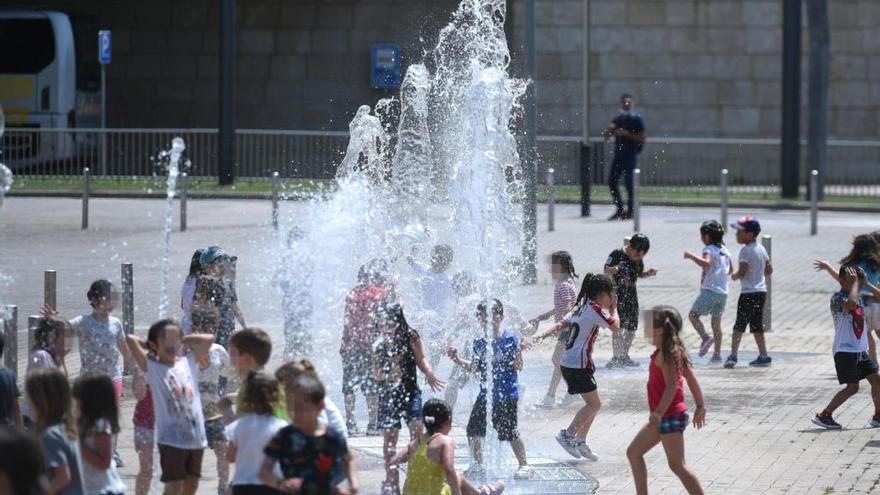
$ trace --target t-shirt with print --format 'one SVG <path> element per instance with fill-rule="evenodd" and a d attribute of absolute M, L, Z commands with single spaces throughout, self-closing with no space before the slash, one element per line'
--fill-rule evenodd
<path fill-rule="evenodd" d="M 56 494 L 58 495 L 84 495 L 88 493 L 85 489 L 82 470 L 82 462 L 78 442 L 67 435 L 63 424 L 56 424 L 47 428 L 41 435 L 41 443 L 44 460 L 47 472 L 51 472 L 54 468 L 65 466 L 69 468 L 70 482 Z"/>
<path fill-rule="evenodd" d="M 19 399 L 21 395 L 16 383 L 14 375 L 7 368 L 0 368 L 0 427 L 5 426 L 10 427 L 14 425 L 16 421 L 14 407 L 15 401 Z"/>
<path fill-rule="evenodd" d="M 217 405 L 220 398 L 218 387 L 219 380 L 221 376 L 228 379 L 234 375 L 234 370 L 231 365 L 228 351 L 218 344 L 212 344 L 207 354 L 198 358 L 198 387 L 203 408 L 203 413 L 205 421 L 221 418 L 222 414 Z"/>
<path fill-rule="evenodd" d="M 369 353 L 374 337 L 378 311 L 387 298 L 386 288 L 376 285 L 359 285 L 348 292 L 345 303 L 343 333 L 340 352 L 347 352 Z"/>
<path fill-rule="evenodd" d="M 843 292 L 837 292 L 831 296 L 830 308 L 835 327 L 835 333 L 833 347 L 833 353 L 841 352 L 858 353 L 867 351 L 868 346 L 867 333 L 865 329 L 864 308 L 859 300 L 857 308 L 847 310 L 844 305 L 848 299 L 848 295 Z"/>
<path fill-rule="evenodd" d="M 612 280 L 616 289 L 619 301 L 619 310 L 624 311 L 629 307 L 634 307 L 634 311 L 638 311 L 638 299 L 636 286 L 638 279 L 644 270 L 644 265 L 641 260 L 637 261 L 632 260 L 628 257 L 623 249 L 616 249 L 610 253 L 605 263 L 605 267 L 617 267 L 618 271 L 612 276 Z"/>
<path fill-rule="evenodd" d="M 125 338 L 121 321 L 113 316 L 109 316 L 106 322 L 99 321 L 91 313 L 71 319 L 70 323 L 79 340 L 79 351 L 81 364 L 85 371 L 95 372 L 108 375 L 115 381 L 122 380 L 122 375 L 120 368 L 120 358 L 119 345 L 125 345 Z"/>
<path fill-rule="evenodd" d="M 278 431 L 285 427 L 288 423 L 272 415 L 258 414 L 251 413 L 243 415 L 226 427 L 226 437 L 237 449 L 234 475 L 231 481 L 231 485 L 262 485 L 259 474 L 264 458 L 263 450 Z M 273 474 L 277 477 L 281 476 L 280 468 L 276 465 L 273 469 Z"/>
<path fill-rule="evenodd" d="M 91 494 L 122 493 L 126 492 L 126 486 L 121 480 L 117 472 L 115 459 L 111 458 L 110 466 L 107 470 L 97 468 L 92 465 L 85 459 L 82 460 L 82 468 L 86 493 Z M 107 419 L 99 418 L 95 423 L 91 431 L 86 433 L 81 432 L 81 441 L 83 446 L 94 450 L 94 434 L 99 433 L 113 435 L 111 424 Z"/>
<path fill-rule="evenodd" d="M 609 328 L 611 324 L 611 317 L 610 312 L 594 302 L 589 300 L 574 309 L 562 319 L 569 323 L 570 335 L 566 344 L 566 348 L 560 363 L 562 367 L 577 369 L 587 369 L 594 372 L 596 368 L 592 359 L 592 355 L 599 328 Z"/>
<path fill-rule="evenodd" d="M 714 244 L 709 244 L 704 247 L 702 253 L 704 258 L 708 254 L 710 258 L 710 266 L 703 270 L 702 277 L 701 288 L 713 292 L 720 294 L 728 294 L 729 290 L 728 283 L 728 275 L 730 264 L 730 254 L 725 246 L 718 246 Z"/>
<path fill-rule="evenodd" d="M 873 267 L 866 261 L 863 260 L 856 265 L 862 269 L 866 275 L 866 281 L 876 287 L 880 287 L 880 270 Z M 871 306 L 877 303 L 865 301 L 865 296 L 871 296 L 874 294 L 868 289 L 867 285 L 864 285 L 861 291 L 861 295 L 863 299 L 863 303 L 867 306 Z"/>
<path fill-rule="evenodd" d="M 153 397 L 155 419 L 156 443 L 181 449 L 201 449 L 207 446 L 201 400 L 198 388 L 198 364 L 194 355 L 190 352 L 186 357 L 176 357 L 172 367 L 153 358 L 148 358 L 147 378 Z"/>
<path fill-rule="evenodd" d="M 492 402 L 496 403 L 507 400 L 514 400 L 519 399 L 519 392 L 518 373 L 515 367 L 515 363 L 519 349 L 519 340 L 511 331 L 505 330 L 497 338 L 492 340 Z M 473 355 L 480 379 L 480 390 L 477 400 L 486 400 L 487 392 L 487 363 L 489 359 L 486 337 L 481 337 L 473 341 Z"/>
<path fill-rule="evenodd" d="M 344 463 L 350 459 L 346 441 L 330 431 L 318 436 L 308 436 L 293 425 L 288 425 L 276 433 L 263 451 L 266 456 L 280 464 L 281 472 L 285 479 L 296 478 L 303 479 L 299 495 L 321 495 L 333 493 L 333 481 L 344 471 Z"/>
<path fill-rule="evenodd" d="M 742 293 L 758 293 L 767 291 L 765 272 L 766 265 L 769 261 L 769 256 L 763 246 L 754 241 L 745 245 L 740 251 L 738 260 L 739 264 L 745 263 L 748 264 L 748 269 L 742 280 Z"/>

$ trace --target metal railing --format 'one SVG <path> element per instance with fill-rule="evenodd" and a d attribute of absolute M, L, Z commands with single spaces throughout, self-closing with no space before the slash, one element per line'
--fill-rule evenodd
<path fill-rule="evenodd" d="M 153 158 L 169 147 L 172 137 L 181 136 L 186 142 L 188 155 L 194 166 L 190 176 L 212 176 L 217 168 L 217 129 L 106 129 L 106 142 L 108 157 L 105 171 L 100 164 L 101 129 L 47 129 L 7 127 L 3 140 L 4 160 L 18 176 L 79 176 L 84 168 L 90 168 L 94 176 L 150 176 L 154 174 Z M 731 193 L 778 195 L 780 147 L 777 139 L 723 138 L 672 138 L 654 137 L 646 145 L 639 159 L 643 187 L 651 189 L 662 188 L 671 192 L 699 190 L 708 194 L 720 190 L 720 169 L 729 169 L 728 186 Z M 348 139 L 348 132 L 240 129 L 236 131 L 236 174 L 240 177 L 269 178 L 275 170 L 284 178 L 331 179 L 345 151 Z M 829 140 L 825 195 L 880 197 L 880 141 Z M 577 136 L 538 136 L 538 177 L 545 177 L 548 169 L 554 168 L 556 185 L 579 184 L 581 143 Z M 607 183 L 614 148 L 597 137 L 590 142 L 597 149 L 591 170 L 592 182 L 597 185 Z M 804 164 L 802 171 L 804 198 L 809 174 Z"/>

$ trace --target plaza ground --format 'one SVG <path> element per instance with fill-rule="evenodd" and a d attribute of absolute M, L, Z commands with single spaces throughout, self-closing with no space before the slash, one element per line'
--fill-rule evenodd
<path fill-rule="evenodd" d="M 766 233 L 773 237 L 773 320 L 768 342 L 774 361 L 772 368 L 724 370 L 695 358 L 698 376 L 706 396 L 709 424 L 702 430 L 686 431 L 688 459 L 710 493 L 869 493 L 880 490 L 880 430 L 865 428 L 873 410 L 866 386 L 835 415 L 846 428 L 842 431 L 819 431 L 810 424 L 810 417 L 838 389 L 831 356 L 832 327 L 827 302 L 836 287 L 828 275 L 812 271 L 812 259 L 839 260 L 848 250 L 852 235 L 880 228 L 876 214 L 821 213 L 819 236 L 810 237 L 807 211 L 756 211 Z M 103 276 L 118 282 L 121 262 L 135 263 L 136 328 L 140 331 L 156 317 L 161 283 L 162 232 L 164 201 L 135 199 L 93 199 L 90 230 L 81 232 L 78 200 L 16 197 L 7 199 L 0 214 L 0 269 L 10 280 L 0 291 L 2 303 L 19 305 L 19 329 L 42 302 L 43 269 L 58 270 L 60 313 L 70 316 L 87 311 L 85 292 L 90 281 Z M 633 493 L 625 448 L 648 417 L 645 393 L 646 359 L 652 350 L 640 336 L 632 353 L 643 363 L 641 369 L 596 373 L 603 406 L 587 440 L 601 458 L 597 464 L 573 460 L 554 442 L 553 435 L 568 423 L 577 406 L 539 411 L 527 405 L 542 398 L 550 371 L 551 342 L 526 354 L 520 428 L 531 459 L 571 467 L 598 479 L 598 493 Z M 194 249 L 218 243 L 239 257 L 238 274 L 239 295 L 249 324 L 265 327 L 280 343 L 281 323 L 278 296 L 271 284 L 273 235 L 269 201 L 190 201 L 188 232 L 172 234 L 171 305 L 177 308 L 177 295 Z M 643 230 L 653 242 L 645 264 L 658 269 L 658 277 L 639 282 L 642 307 L 665 303 L 686 311 L 699 290 L 699 269 L 681 257 L 684 250 L 700 250 L 698 227 L 703 220 L 719 217 L 718 209 L 645 208 L 642 220 Z M 603 221 L 610 210 L 596 207 L 595 218 L 581 219 L 576 206 L 557 206 L 556 232 L 546 232 L 545 208 L 539 210 L 539 284 L 516 288 L 513 300 L 527 316 L 549 309 L 553 297 L 548 272 L 548 254 L 560 248 L 571 251 L 579 272 L 599 271 L 608 253 L 633 231 L 631 223 Z M 382 473 L 381 462 L 374 454 L 378 438 L 352 441 L 359 456 L 363 494 L 377 493 Z M 680 486 L 667 467 L 660 447 L 647 456 L 652 493 L 681 493 Z M 132 447 L 130 421 L 133 402 L 129 392 L 124 403 L 120 448 L 127 465 L 119 471 L 132 487 L 137 463 Z M 333 399 L 341 405 L 337 353 L 315 356 Z M 454 414 L 458 426 L 465 424 L 475 386 L 463 390 Z M 216 493 L 212 454 L 205 456 L 205 478 L 198 493 Z M 723 323 L 727 348 L 739 285 L 734 284 Z M 596 358 L 601 366 L 610 356 L 610 337 L 603 333 L 597 342 Z M 316 337 L 323 347 L 336 351 L 339 334 L 325 333 Z M 754 357 L 754 342 L 746 335 L 740 363 Z M 295 219 L 303 205 L 292 202 L 284 206 L 283 217 Z M 696 351 L 697 335 L 686 325 L 687 344 Z M 79 370 L 76 352 L 67 357 L 72 372 Z M 20 334 L 19 363 L 24 363 L 24 336 Z M 510 450 L 503 446 L 501 456 L 512 462 Z M 439 375 L 448 374 L 448 362 L 441 363 Z M 466 444 L 460 444 L 459 455 L 466 461 Z M 731 220 L 747 212 L 737 210 L 730 213 Z"/>

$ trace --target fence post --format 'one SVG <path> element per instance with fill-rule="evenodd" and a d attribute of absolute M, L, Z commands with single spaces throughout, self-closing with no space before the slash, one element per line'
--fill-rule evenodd
<path fill-rule="evenodd" d="M 185 232 L 187 228 L 187 209 L 188 187 L 188 175 L 185 171 L 181 176 L 180 210 L 180 231 Z"/>
<path fill-rule="evenodd" d="M 18 308 L 14 305 L 6 305 L 4 313 L 3 328 L 5 340 L 4 361 L 4 366 L 11 371 L 17 380 L 18 374 L 18 348 L 17 344 L 18 330 Z"/>
<path fill-rule="evenodd" d="M 810 235 L 813 236 L 817 235 L 818 227 L 818 205 L 819 197 L 818 170 L 812 170 L 810 176 L 810 212 L 811 220 Z"/>
<path fill-rule="evenodd" d="M 721 170 L 720 188 L 721 210 L 721 224 L 724 229 L 728 229 L 728 188 L 729 172 L 726 168 Z"/>
<path fill-rule="evenodd" d="M 581 205 L 581 217 L 589 217 L 591 214 L 591 191 L 592 181 L 593 149 L 588 141 L 582 141 L 580 148 L 580 175 L 581 197 L 580 201 Z"/>
<path fill-rule="evenodd" d="M 633 196 L 634 196 L 632 216 L 633 220 L 633 232 L 640 232 L 641 228 L 641 218 L 640 220 L 641 210 L 640 185 L 640 169 L 636 168 L 633 172 Z"/>
<path fill-rule="evenodd" d="M 29 355 L 31 349 L 33 349 L 36 343 L 35 340 L 35 332 L 37 328 L 42 317 L 39 315 L 28 315 L 28 323 L 27 346 L 26 355 Z"/>
<path fill-rule="evenodd" d="M 121 268 L 122 302 L 122 319 L 123 331 L 125 335 L 134 334 L 134 317 L 133 312 L 134 308 L 133 299 L 133 267 L 132 263 L 122 263 Z M 124 364 L 124 373 L 127 375 L 132 373 L 131 364 L 133 364 L 126 361 Z"/>
<path fill-rule="evenodd" d="M 272 221 L 273 227 L 276 231 L 278 227 L 278 219 L 279 213 L 278 209 L 279 205 L 279 174 L 276 170 L 272 175 L 272 189 L 271 193 L 272 209 Z"/>
<path fill-rule="evenodd" d="M 90 183 L 90 171 L 87 167 L 83 169 L 83 180 L 82 203 L 82 222 L 81 229 L 85 230 L 88 228 L 89 214 L 89 205 Z"/>
<path fill-rule="evenodd" d="M 768 275 L 766 278 L 767 293 L 764 311 L 763 320 L 765 331 L 772 331 L 772 275 Z M 761 239 L 761 243 L 768 255 L 768 258 L 772 259 L 772 237 L 769 235 L 764 235 Z"/>
<path fill-rule="evenodd" d="M 548 231 L 553 232 L 555 229 L 555 203 L 556 199 L 555 190 L 555 171 L 552 167 L 547 170 L 547 175 L 546 179 L 548 191 Z"/>
<path fill-rule="evenodd" d="M 44 304 L 49 305 L 52 309 L 57 309 L 57 272 L 54 270 L 44 270 Z"/>

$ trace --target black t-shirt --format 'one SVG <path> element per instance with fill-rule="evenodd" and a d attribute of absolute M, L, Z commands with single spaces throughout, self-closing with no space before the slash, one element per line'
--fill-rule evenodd
<path fill-rule="evenodd" d="M 617 290 L 617 294 L 619 299 L 618 304 L 622 306 L 632 302 L 636 302 L 637 292 L 636 285 L 639 277 L 644 270 L 644 265 L 642 261 L 633 261 L 628 257 L 623 249 L 617 249 L 611 252 L 605 263 L 606 267 L 618 266 L 618 272 L 612 276 L 612 280 Z"/>
<path fill-rule="evenodd" d="M 636 114 L 629 114 L 621 113 L 611 121 L 615 126 L 631 133 L 643 133 L 645 130 L 644 122 L 641 116 Z M 635 159 L 636 155 L 641 151 L 641 144 L 635 142 L 628 138 L 620 137 L 615 137 L 615 159 L 630 160 Z"/>
<path fill-rule="evenodd" d="M 415 353 L 411 341 L 412 337 L 419 336 L 415 330 L 410 328 L 403 328 L 397 330 L 393 336 L 381 336 L 375 349 L 375 357 L 383 378 L 383 383 L 391 389 L 400 387 L 402 391 L 414 393 L 419 391 L 417 380 L 417 366 Z"/>
<path fill-rule="evenodd" d="M 0 426 L 13 426 L 15 422 L 14 400 L 20 398 L 20 393 L 15 381 L 15 379 L 11 371 L 5 368 L 0 368 Z"/>

